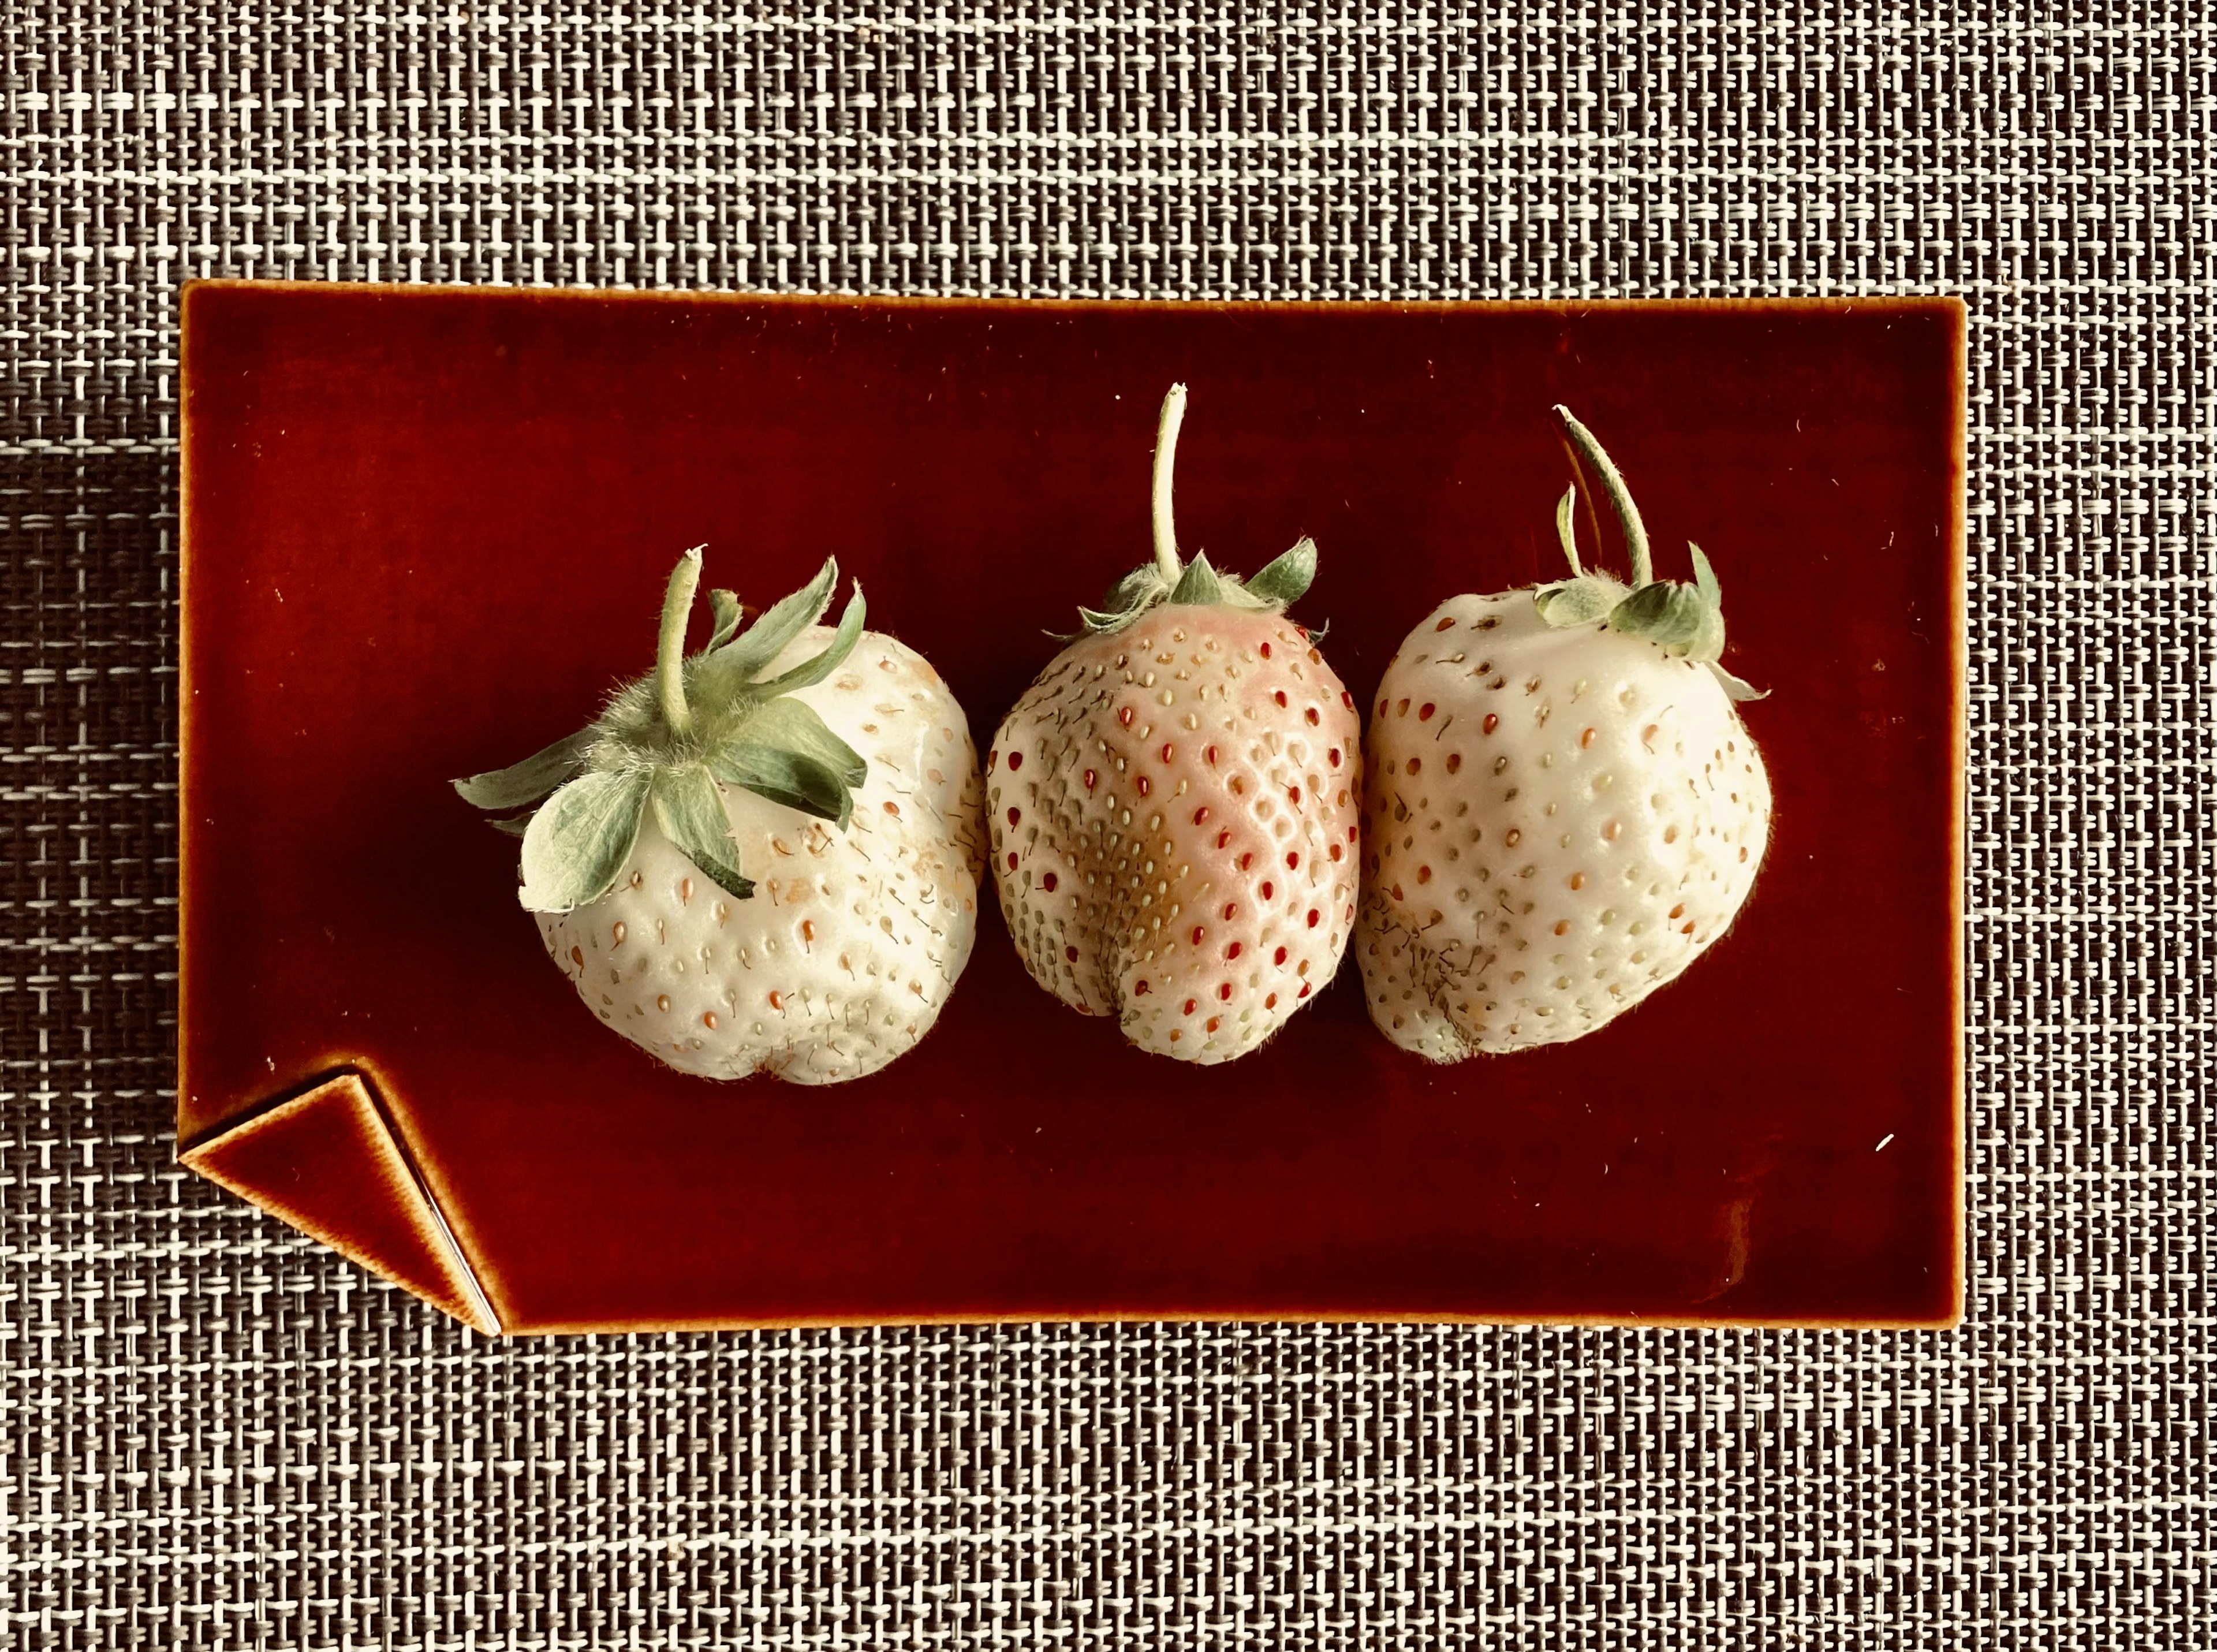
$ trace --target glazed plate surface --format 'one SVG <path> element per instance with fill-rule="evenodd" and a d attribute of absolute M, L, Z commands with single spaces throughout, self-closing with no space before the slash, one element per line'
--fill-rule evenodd
<path fill-rule="evenodd" d="M 1208 1317 L 1948 1324 L 1960 1306 L 1963 316 L 1953 301 L 1510 306 L 1068 306 L 205 284 L 185 295 L 182 1142 L 192 1166 L 485 1329 L 513 1332 L 939 1320 Z M 1181 541 L 1244 572 L 1313 534 L 1321 572 L 1296 610 L 1363 705 L 1404 635 L 1442 597 L 1558 577 L 1553 509 L 1568 473 L 1547 411 L 1566 402 L 1610 449 L 1641 504 L 1666 577 L 1698 540 L 1722 579 L 1732 670 L 1772 694 L 1744 711 L 1776 790 L 1769 857 L 1738 925 L 1676 984 L 1576 1044 L 1439 1069 L 1395 1050 L 1368 1024 L 1354 961 L 1277 1041 L 1236 1065 L 1193 1069 L 1127 1050 L 1112 1024 L 1066 1012 L 1024 976 L 987 891 L 977 950 L 936 1030 L 880 1075 L 831 1089 L 695 1080 L 661 1067 L 586 1012 L 515 900 L 516 850 L 448 787 L 583 726 L 614 681 L 647 668 L 662 585 L 678 551 L 705 543 L 707 579 L 756 606 L 800 585 L 828 552 L 865 586 L 872 620 L 927 654 L 966 709 L 978 746 L 1110 581 L 1148 555 L 1148 471 L 1158 398 L 1174 379 L 1193 392 L 1178 460 Z"/>

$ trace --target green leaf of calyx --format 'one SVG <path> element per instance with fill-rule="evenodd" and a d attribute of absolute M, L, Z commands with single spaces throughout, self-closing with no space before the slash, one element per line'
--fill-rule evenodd
<path fill-rule="evenodd" d="M 1721 616 L 1696 588 L 1671 582 L 1655 582 L 1633 591 L 1609 614 L 1610 626 L 1627 634 L 1645 638 L 1678 655 L 1706 661 L 1716 659 L 1722 649 L 1723 628 Z"/>
<path fill-rule="evenodd" d="M 1555 628 L 1565 628 L 1607 618 L 1627 598 L 1625 588 L 1615 580 L 1601 575 L 1587 574 L 1541 587 L 1535 593 L 1535 601 L 1546 624 Z"/>
<path fill-rule="evenodd" d="M 711 638 L 701 653 L 709 653 L 724 646 L 737 634 L 744 616 L 744 609 L 735 592 L 726 589 L 715 589 L 711 591 L 713 625 Z"/>
<path fill-rule="evenodd" d="M 760 704 L 732 733 L 731 738 L 756 745 L 776 747 L 818 762 L 849 789 L 861 788 L 867 777 L 868 765 L 862 758 L 835 733 L 807 703 L 790 696 L 780 696 Z"/>
<path fill-rule="evenodd" d="M 645 811 L 650 780 L 644 768 L 587 773 L 560 788 L 533 816 L 525 833 L 521 859 L 523 882 L 518 898 L 527 909 L 548 913 L 565 913 L 598 899 L 613 887 L 634 848 Z"/>
<path fill-rule="evenodd" d="M 1137 616 L 1137 610 L 1130 609 L 1104 612 L 1079 605 L 1078 609 L 1084 632 L 1090 634 L 1103 634 L 1121 628 Z"/>
<path fill-rule="evenodd" d="M 736 681 L 749 682 L 768 667 L 795 637 L 822 617 L 834 595 L 838 572 L 836 559 L 827 559 L 815 579 L 808 585 L 781 600 L 760 615 L 750 627 L 711 656 L 719 674 L 729 672 Z"/>
<path fill-rule="evenodd" d="M 1170 587 L 1153 564 L 1131 570 L 1111 586 L 1097 609 L 1078 604 L 1082 629 L 1078 634 L 1101 634 L 1113 632 L 1127 626 L 1166 594 Z"/>
<path fill-rule="evenodd" d="M 490 811 L 517 808 L 542 798 L 581 769 L 596 733 L 590 727 L 548 746 L 507 769 L 473 775 L 452 783 L 459 795 L 475 806 Z"/>
<path fill-rule="evenodd" d="M 1269 604 L 1288 605 L 1307 592 L 1317 572 L 1318 550 L 1313 540 L 1305 535 L 1287 551 L 1265 566 L 1244 582 L 1246 592 Z"/>
<path fill-rule="evenodd" d="M 736 899 L 750 898 L 755 886 L 737 869 L 728 820 L 714 780 L 704 765 L 689 764 L 660 772 L 653 780 L 650 799 L 658 826 L 665 837 L 717 885 Z"/>
<path fill-rule="evenodd" d="M 1731 700 L 1741 703 L 1769 698 L 1769 690 L 1758 690 L 1725 668 L 1718 662 L 1713 660 L 1705 662 Z"/>
<path fill-rule="evenodd" d="M 1110 615 L 1122 615 L 1133 612 L 1161 594 L 1167 587 L 1159 572 L 1152 564 L 1131 570 L 1110 588 L 1101 603 L 1101 610 Z"/>
<path fill-rule="evenodd" d="M 1225 583 L 1209 562 L 1205 553 L 1198 553 L 1184 567 L 1168 599 L 1171 604 L 1194 605 L 1220 603 L 1226 597 Z"/>
<path fill-rule="evenodd" d="M 1556 520 L 1559 542 L 1572 571 L 1573 579 L 1584 574 L 1576 540 L 1575 515 L 1578 498 L 1578 487 L 1573 484 L 1566 488 L 1558 503 Z"/>
<path fill-rule="evenodd" d="M 781 695 L 822 682 L 848 659 L 861 638 L 868 609 L 859 584 L 855 586 L 828 646 L 816 656 L 774 678 L 753 684 L 750 692 L 766 697 Z"/>
<path fill-rule="evenodd" d="M 852 816 L 852 792 L 832 767 L 815 758 L 743 738 L 727 740 L 709 750 L 706 763 L 717 779 L 846 828 Z"/>

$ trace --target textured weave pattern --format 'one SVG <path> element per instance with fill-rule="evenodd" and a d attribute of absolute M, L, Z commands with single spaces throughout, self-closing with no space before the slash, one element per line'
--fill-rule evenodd
<path fill-rule="evenodd" d="M 1926 9 L 1700 2 L 1670 23 L 1620 24 L 1578 2 L 1516 22 L 1473 3 L 1403 12 L 1341 1 L 1096 19 L 1069 5 L 392 6 L 14 2 L 0 9 L 0 1554 L 10 1647 L 1178 1646 L 2199 1647 L 2213 1622 L 2209 1388 L 2213 849 L 2213 23 L 2192 0 Z M 1952 1335 L 1137 1327 L 484 1342 L 173 1166 L 176 286 L 189 275 L 1148 296 L 1528 296 L 1961 291 L 1972 302 L 1971 1305 Z"/>

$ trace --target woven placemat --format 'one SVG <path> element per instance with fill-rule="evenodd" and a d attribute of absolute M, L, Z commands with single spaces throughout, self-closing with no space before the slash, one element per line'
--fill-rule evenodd
<path fill-rule="evenodd" d="M 28 1647 L 2199 1647 L 2212 1622 L 2208 1091 L 2213 1064 L 2213 599 L 2217 28 L 2188 0 L 1965 9 L 1706 3 L 1639 26 L 1577 3 L 1518 22 L 1476 5 L 1131 9 L 1101 20 L 1067 6 L 144 6 L 22 1 L 0 10 L 0 1538 L 9 1645 Z M 1970 1312 L 1954 1334 L 1102 1326 L 485 1342 L 181 1172 L 173 1163 L 176 288 L 193 275 L 1153 297 L 1436 297 L 1960 292 L 1971 302 Z"/>

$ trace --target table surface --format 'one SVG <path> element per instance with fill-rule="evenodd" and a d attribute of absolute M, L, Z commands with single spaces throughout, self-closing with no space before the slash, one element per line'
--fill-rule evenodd
<path fill-rule="evenodd" d="M 2194 1646 L 2209 1618 L 2208 1126 L 2212 1049 L 2212 406 L 2207 102 L 2217 49 L 2197 9 L 2158 0 L 2116 15 L 1987 9 L 1973 25 L 1837 3 L 1796 19 L 1734 1 L 1665 29 L 1310 5 L 1164 20 L 1003 9 L 701 17 L 51 4 L 12 9 L 0 300 L 5 950 L 0 970 L 0 1374 L 12 1646 L 1442 1645 Z M 1968 1317 L 1949 1333 L 1183 1325 L 698 1334 L 508 1343 L 482 1340 L 190 1176 L 175 1163 L 177 287 L 195 275 L 1129 297 L 1416 298 L 1959 293 L 1969 302 Z"/>

